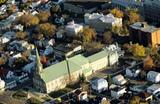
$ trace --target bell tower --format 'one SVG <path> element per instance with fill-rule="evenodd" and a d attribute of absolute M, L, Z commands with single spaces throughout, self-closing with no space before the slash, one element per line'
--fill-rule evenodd
<path fill-rule="evenodd" d="M 36 73 L 40 75 L 43 71 L 43 66 L 40 61 L 40 57 L 37 49 L 36 47 Z"/>

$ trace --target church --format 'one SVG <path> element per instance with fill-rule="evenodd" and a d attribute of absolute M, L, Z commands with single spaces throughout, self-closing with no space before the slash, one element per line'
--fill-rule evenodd
<path fill-rule="evenodd" d="M 33 84 L 36 89 L 40 92 L 47 93 L 49 93 L 53 91 L 56 91 L 63 88 L 68 84 L 79 80 L 79 76 L 83 73 L 86 77 L 90 75 L 98 70 L 102 69 L 110 65 L 112 65 L 118 62 L 118 57 L 117 51 L 109 51 L 104 49 L 101 51 L 97 53 L 90 56 L 86 57 L 81 54 L 77 55 L 62 61 L 58 63 L 45 68 L 43 68 L 43 66 L 40 61 L 40 57 L 37 48 L 36 50 L 36 70 L 33 76 Z"/>

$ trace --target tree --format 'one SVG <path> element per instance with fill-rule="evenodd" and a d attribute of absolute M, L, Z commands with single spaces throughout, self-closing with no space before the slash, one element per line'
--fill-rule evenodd
<path fill-rule="evenodd" d="M 105 98 L 103 98 L 101 102 L 101 104 L 110 104 L 109 100 Z"/>
<path fill-rule="evenodd" d="M 54 5 L 50 8 L 50 12 L 52 15 L 56 13 L 61 12 L 61 7 L 57 4 L 55 5 Z"/>
<path fill-rule="evenodd" d="M 39 20 L 37 16 L 33 16 L 32 14 L 25 14 L 23 15 L 19 18 L 19 20 L 20 24 L 25 25 L 23 26 L 27 27 L 33 26 L 39 24 Z"/>
<path fill-rule="evenodd" d="M 20 32 L 16 32 L 16 38 L 19 39 L 23 40 L 27 37 L 27 33 L 26 32 L 18 31 Z"/>
<path fill-rule="evenodd" d="M 7 60 L 5 57 L 0 57 L 0 66 L 5 64 Z"/>
<path fill-rule="evenodd" d="M 133 44 L 132 47 L 132 54 L 137 57 L 144 57 L 145 55 L 145 49 L 143 45 L 139 45 L 137 42 L 137 44 Z"/>
<path fill-rule="evenodd" d="M 50 12 L 44 11 L 40 11 L 39 15 L 38 13 L 37 16 L 39 18 L 40 22 L 47 22 L 50 16 Z"/>
<path fill-rule="evenodd" d="M 6 0 L 0 0 L 0 4 L 2 4 L 6 2 Z"/>
<path fill-rule="evenodd" d="M 9 14 L 13 14 L 12 13 L 16 12 L 16 5 L 11 5 L 7 10 L 8 15 Z"/>
<path fill-rule="evenodd" d="M 141 21 L 141 17 L 137 10 L 135 9 L 126 9 L 126 13 L 125 11 L 126 14 L 126 18 L 129 22 L 129 24 L 133 24 L 133 23 Z"/>
<path fill-rule="evenodd" d="M 112 34 L 109 30 L 108 32 L 106 32 L 103 34 L 104 38 L 103 39 L 105 43 L 110 44 L 113 42 Z"/>
<path fill-rule="evenodd" d="M 133 96 L 129 102 L 129 104 L 140 104 L 140 97 L 138 96 Z"/>
<path fill-rule="evenodd" d="M 38 25 L 37 29 L 39 32 L 40 33 L 44 35 L 46 37 L 53 37 L 54 33 L 55 35 L 56 30 L 56 26 L 49 23 L 43 23 L 39 25 Z"/>
<path fill-rule="evenodd" d="M 83 42 L 89 42 L 93 41 L 94 38 L 95 40 L 96 35 L 96 31 L 94 29 L 88 27 L 84 28 L 84 29 L 81 35 L 82 36 Z"/>
<path fill-rule="evenodd" d="M 111 10 L 110 13 L 112 13 L 115 17 L 122 18 L 123 18 L 124 15 L 122 11 L 117 8 L 115 8 Z"/>
<path fill-rule="evenodd" d="M 154 65 L 154 64 L 153 60 L 151 56 L 147 56 L 144 60 L 143 62 L 143 66 L 144 70 L 149 70 L 153 69 Z"/>

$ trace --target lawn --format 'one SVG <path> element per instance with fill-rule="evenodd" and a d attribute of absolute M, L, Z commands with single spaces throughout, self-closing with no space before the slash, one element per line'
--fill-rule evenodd
<path fill-rule="evenodd" d="M 27 93 L 20 90 L 16 92 L 12 95 L 13 98 L 23 100 L 21 99 L 26 99 L 27 97 Z"/>

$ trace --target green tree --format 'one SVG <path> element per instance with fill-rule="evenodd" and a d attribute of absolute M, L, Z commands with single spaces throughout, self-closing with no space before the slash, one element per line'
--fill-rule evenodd
<path fill-rule="evenodd" d="M 27 27 L 33 26 L 39 24 L 39 18 L 36 16 L 31 15 L 33 14 L 25 14 L 23 15 L 19 18 L 19 20 L 20 24 L 25 25 L 23 26 Z"/>
<path fill-rule="evenodd" d="M 52 24 L 48 23 L 41 23 L 43 24 L 39 24 L 37 28 L 38 32 L 42 34 L 46 37 L 53 37 L 54 33 L 55 35 L 56 30 L 56 26 Z"/>
<path fill-rule="evenodd" d="M 51 15 L 52 15 L 56 13 L 61 12 L 61 7 L 57 4 L 55 5 L 53 5 L 50 9 L 50 11 Z"/>

